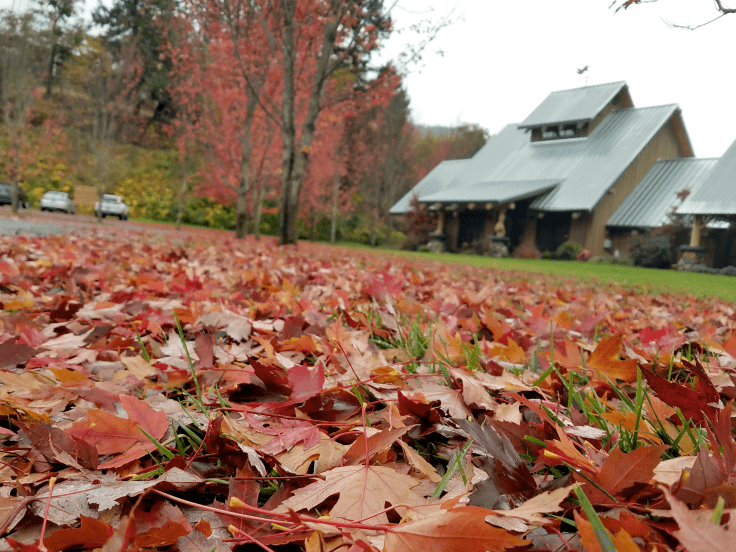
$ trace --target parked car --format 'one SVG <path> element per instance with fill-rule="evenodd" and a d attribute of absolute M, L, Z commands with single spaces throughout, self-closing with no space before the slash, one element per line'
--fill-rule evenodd
<path fill-rule="evenodd" d="M 129 208 L 120 196 L 109 194 L 104 194 L 101 199 L 95 203 L 94 208 L 95 216 L 100 216 L 104 218 L 107 216 L 115 216 L 122 220 L 127 220 L 129 215 Z"/>
<path fill-rule="evenodd" d="M 66 213 L 73 214 L 75 213 L 76 209 L 75 205 L 67 192 L 57 191 L 46 191 L 40 201 L 40 207 L 41 211 L 62 211 Z"/>
<path fill-rule="evenodd" d="M 12 205 L 12 185 L 8 183 L 0 183 L 0 205 Z M 28 199 L 23 189 L 19 187 L 18 190 L 18 207 L 27 208 L 29 207 Z"/>

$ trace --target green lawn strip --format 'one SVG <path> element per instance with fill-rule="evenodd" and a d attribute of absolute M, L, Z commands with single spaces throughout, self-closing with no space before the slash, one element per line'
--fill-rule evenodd
<path fill-rule="evenodd" d="M 595 280 L 601 283 L 617 283 L 647 294 L 680 294 L 698 297 L 713 297 L 727 301 L 736 301 L 736 278 L 732 277 L 671 270 L 650 269 L 625 265 L 568 261 L 538 260 L 506 258 L 495 258 L 476 255 L 445 253 L 440 254 L 371 248 L 366 246 L 345 243 L 340 246 L 411 258 L 419 258 L 449 263 L 462 264 L 506 271 L 518 271 L 526 273 L 537 273 L 554 275 L 562 279 L 570 278 L 590 283 Z"/>

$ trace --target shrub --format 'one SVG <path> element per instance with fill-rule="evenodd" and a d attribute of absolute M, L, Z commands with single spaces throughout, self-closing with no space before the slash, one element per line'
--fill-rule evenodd
<path fill-rule="evenodd" d="M 280 213 L 276 207 L 265 207 L 265 205 L 261 215 L 260 226 L 260 232 L 265 235 L 278 235 L 280 227 Z"/>
<path fill-rule="evenodd" d="M 586 249 L 584 249 L 580 251 L 576 257 L 577 260 L 585 262 L 590 260 L 592 257 L 592 255 L 590 251 Z"/>
<path fill-rule="evenodd" d="M 578 244 L 571 241 L 567 241 L 559 246 L 555 253 L 555 258 L 559 260 L 575 260 L 582 251 L 582 247 Z"/>
<path fill-rule="evenodd" d="M 398 246 L 404 242 L 406 235 L 402 232 L 397 230 L 393 230 L 389 238 L 388 245 L 394 246 Z"/>
<path fill-rule="evenodd" d="M 672 264 L 671 244 L 667 238 L 659 236 L 654 236 L 650 234 L 644 234 L 637 239 L 629 249 L 629 253 L 635 265 L 648 268 L 670 268 Z"/>
<path fill-rule="evenodd" d="M 410 200 L 411 211 L 404 216 L 405 237 L 401 244 L 401 249 L 408 250 L 417 250 L 419 247 L 428 243 L 431 233 L 436 229 L 437 225 L 436 214 L 432 213 L 426 206 L 419 203 L 416 193 Z"/>
<path fill-rule="evenodd" d="M 612 255 L 605 255 L 603 256 L 595 257 L 590 260 L 590 263 L 597 264 L 607 264 L 616 265 L 633 266 L 633 261 L 628 257 L 616 257 Z"/>
<path fill-rule="evenodd" d="M 512 254 L 512 258 L 529 259 L 540 259 L 542 256 L 533 241 L 527 240 L 518 245 L 514 250 Z"/>

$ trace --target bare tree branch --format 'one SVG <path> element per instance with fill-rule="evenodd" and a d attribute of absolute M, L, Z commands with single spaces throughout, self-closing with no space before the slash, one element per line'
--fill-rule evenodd
<path fill-rule="evenodd" d="M 714 0 L 716 10 L 721 13 L 719 15 L 712 19 L 702 23 L 693 25 L 685 25 L 672 22 L 663 19 L 664 23 L 669 27 L 678 29 L 691 30 L 695 30 L 710 24 L 724 16 L 724 15 L 736 13 L 736 8 L 730 8 L 724 5 L 722 0 Z M 626 10 L 633 5 L 656 2 L 660 0 L 613 0 L 608 9 L 615 8 L 615 13 L 622 9 Z"/>

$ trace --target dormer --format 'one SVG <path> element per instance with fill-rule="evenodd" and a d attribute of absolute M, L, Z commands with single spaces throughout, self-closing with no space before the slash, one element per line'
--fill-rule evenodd
<path fill-rule="evenodd" d="M 626 83 L 620 80 L 617 82 L 553 92 L 519 125 L 519 129 L 531 131 L 531 142 L 587 137 L 601 121 L 613 110 L 634 107 Z"/>

